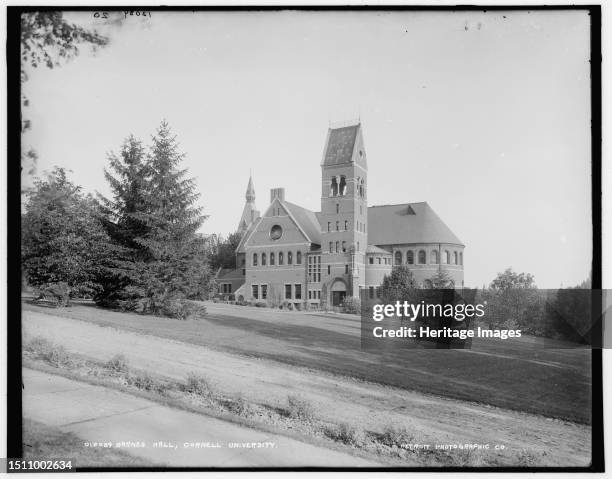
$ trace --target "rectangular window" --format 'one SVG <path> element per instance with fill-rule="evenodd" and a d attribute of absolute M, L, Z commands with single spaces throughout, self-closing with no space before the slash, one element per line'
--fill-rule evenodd
<path fill-rule="evenodd" d="M 258 285 L 253 284 L 252 287 L 252 295 L 254 299 L 258 299 Z"/>
<path fill-rule="evenodd" d="M 377 259 L 378 264 L 381 264 L 381 258 L 380 257 L 378 258 Z"/>
<path fill-rule="evenodd" d="M 348 222 L 346 219 L 344 225 L 344 230 L 347 231 L 348 229 Z"/>
<path fill-rule="evenodd" d="M 331 222 L 328 222 L 327 227 L 327 231 L 330 232 L 331 230 Z"/>
<path fill-rule="evenodd" d="M 369 259 L 369 264 L 374 264 L 374 259 L 375 258 L 371 257 Z"/>
<path fill-rule="evenodd" d="M 339 225 L 339 221 L 336 221 L 336 231 L 339 231 L 340 230 Z"/>
<path fill-rule="evenodd" d="M 301 296 L 301 284 L 295 284 L 295 291 L 294 298 L 297 299 L 302 299 Z"/>
<path fill-rule="evenodd" d="M 329 264 L 327 267 L 327 274 L 330 275 L 331 273 L 331 267 Z"/>
<path fill-rule="evenodd" d="M 308 292 L 308 298 L 309 300 L 312 299 L 312 292 L 310 289 Z"/>
<path fill-rule="evenodd" d="M 346 241 L 342 241 L 342 252 L 346 252 Z"/>
<path fill-rule="evenodd" d="M 335 246 L 335 252 L 338 253 L 339 251 L 339 241 L 336 241 Z"/>
<path fill-rule="evenodd" d="M 333 242 L 329 242 L 329 252 L 332 253 L 333 253 Z"/>
<path fill-rule="evenodd" d="M 286 284 L 285 287 L 285 299 L 291 299 L 292 295 L 292 285 L 290 284 Z"/>
<path fill-rule="evenodd" d="M 267 285 L 263 284 L 261 286 L 261 299 L 265 300 L 266 298 L 267 300 Z"/>
<path fill-rule="evenodd" d="M 348 274 L 349 272 L 349 266 L 347 263 L 345 266 L 345 274 Z"/>

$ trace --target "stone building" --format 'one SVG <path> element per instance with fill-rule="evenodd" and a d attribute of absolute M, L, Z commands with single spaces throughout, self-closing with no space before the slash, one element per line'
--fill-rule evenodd
<path fill-rule="evenodd" d="M 430 287 L 432 277 L 439 271 L 445 271 L 457 288 L 463 285 L 463 244 L 426 202 L 376 206 L 368 206 L 368 166 L 361 123 L 350 124 L 329 128 L 321 164 L 321 210 L 314 212 L 288 201 L 283 187 L 271 190 L 270 203 L 262 216 L 255 208 L 255 191 L 251 177 L 247 188 L 246 203 L 239 227 L 245 233 L 237 250 L 237 270 L 224 272 L 235 296 L 277 304 L 288 302 L 298 307 L 307 302 L 312 308 L 325 304 L 338 307 L 347 296 L 357 297 L 361 294 L 374 296 L 385 275 L 390 273 L 393 265 L 408 265 L 420 287 Z M 218 277 L 217 281 L 222 285 L 224 277 Z M 244 282 L 238 286 L 239 276 Z"/>

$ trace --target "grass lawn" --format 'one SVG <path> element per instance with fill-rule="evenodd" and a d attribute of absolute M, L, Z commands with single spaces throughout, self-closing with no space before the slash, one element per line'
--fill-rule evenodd
<path fill-rule="evenodd" d="M 123 451 L 112 448 L 85 447 L 82 439 L 72 433 L 64 432 L 57 428 L 48 426 L 38 422 L 24 418 L 23 423 L 23 451 L 24 459 L 73 459 L 73 467 L 81 468 L 86 467 L 112 467 L 118 465 L 122 467 L 141 467 L 154 465 L 143 459 L 135 457 Z"/>
<path fill-rule="evenodd" d="M 182 321 L 103 310 L 91 304 L 76 304 L 69 308 L 53 309 L 25 303 L 23 308 L 90 322 L 102 326 L 112 327 L 204 346 L 209 348 L 321 370 L 365 380 L 452 398 L 476 402 L 589 424 L 591 420 L 591 352 L 587 350 L 534 348 L 522 341 L 496 342 L 479 343 L 474 351 L 440 350 L 362 351 L 360 341 L 360 320 L 350 317 L 287 313 L 251 308 L 210 306 L 210 313 L 204 321 Z"/>

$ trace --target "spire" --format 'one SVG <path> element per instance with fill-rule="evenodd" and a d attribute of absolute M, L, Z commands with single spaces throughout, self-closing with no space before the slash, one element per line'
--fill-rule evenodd
<path fill-rule="evenodd" d="M 253 184 L 252 175 L 250 174 L 247 188 L 245 196 L 247 202 L 254 202 L 255 200 L 255 190 Z"/>

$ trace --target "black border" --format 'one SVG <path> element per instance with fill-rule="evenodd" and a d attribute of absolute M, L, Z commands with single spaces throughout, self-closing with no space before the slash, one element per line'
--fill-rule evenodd
<path fill-rule="evenodd" d="M 601 182 L 602 159 L 601 92 L 601 5 L 442 5 L 318 6 L 296 6 L 286 5 L 264 6 L 94 6 L 46 6 L 7 6 L 7 41 L 6 45 L 7 69 L 7 243 L 7 452 L 7 458 L 22 458 L 22 422 L 21 301 L 20 229 L 21 225 L 21 174 L 20 161 L 21 149 L 20 19 L 21 13 L 35 11 L 123 11 L 127 10 L 166 11 L 279 11 L 283 10 L 318 11 L 496 11 L 586 10 L 591 18 L 590 40 L 591 106 L 592 200 L 593 251 L 592 270 L 592 289 L 602 289 Z M 360 468 L 336 467 L 270 467 L 254 468 L 240 467 L 218 468 L 211 467 L 205 468 L 179 467 L 175 468 L 147 467 L 130 468 L 92 467 L 77 468 L 77 472 L 138 472 L 249 471 L 372 472 L 604 472 L 604 454 L 602 349 L 592 349 L 592 464 L 586 467 L 421 467 Z"/>

